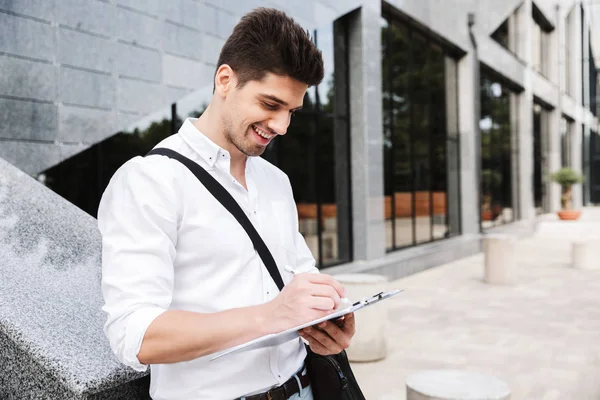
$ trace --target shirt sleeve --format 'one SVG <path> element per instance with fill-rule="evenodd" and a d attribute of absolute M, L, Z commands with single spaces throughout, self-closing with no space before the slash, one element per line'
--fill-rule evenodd
<path fill-rule="evenodd" d="M 102 239 L 102 292 L 104 300 L 103 310 L 107 315 L 104 331 L 110 343 L 111 349 L 120 361 L 138 371 L 145 371 L 148 367 L 140 363 L 137 357 L 147 328 L 157 317 L 168 309 L 172 300 L 173 280 L 173 266 L 177 238 L 178 216 L 178 205 L 173 178 L 168 178 L 169 160 L 163 157 L 156 156 L 147 158 L 137 157 L 123 165 L 113 177 L 102 197 L 98 212 L 98 224 Z"/>

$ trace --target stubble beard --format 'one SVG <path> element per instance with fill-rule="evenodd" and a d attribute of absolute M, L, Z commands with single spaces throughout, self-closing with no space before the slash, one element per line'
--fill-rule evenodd
<path fill-rule="evenodd" d="M 251 142 L 252 139 L 248 137 L 249 135 L 249 130 L 254 128 L 248 126 L 244 132 L 240 132 L 239 135 L 236 135 L 233 125 L 229 119 L 225 118 L 223 121 L 224 130 L 224 134 L 227 140 L 232 144 L 242 153 L 249 157 L 254 157 L 262 155 L 267 147 L 257 145 L 253 145 Z"/>

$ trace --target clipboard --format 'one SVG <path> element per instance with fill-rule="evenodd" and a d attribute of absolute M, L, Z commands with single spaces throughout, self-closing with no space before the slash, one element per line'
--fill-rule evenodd
<path fill-rule="evenodd" d="M 269 334 L 245 343 L 214 354 L 210 360 L 211 361 L 218 359 L 224 356 L 241 352 L 278 345 L 300 338 L 298 331 L 307 327 L 315 325 L 325 321 L 337 319 L 347 314 L 355 312 L 384 300 L 390 298 L 404 290 L 402 289 L 398 289 L 387 292 L 381 292 L 370 297 L 365 298 L 352 304 L 351 306 L 335 311 L 328 315 L 301 325 L 297 326 L 276 334 Z"/>

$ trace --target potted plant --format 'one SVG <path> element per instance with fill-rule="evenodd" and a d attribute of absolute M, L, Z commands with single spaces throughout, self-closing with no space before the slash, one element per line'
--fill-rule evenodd
<path fill-rule="evenodd" d="M 581 216 L 581 211 L 572 210 L 572 185 L 583 182 L 583 176 L 570 168 L 561 168 L 561 169 L 550 175 L 550 179 L 561 186 L 561 211 L 556 212 L 561 220 L 576 220 Z"/>

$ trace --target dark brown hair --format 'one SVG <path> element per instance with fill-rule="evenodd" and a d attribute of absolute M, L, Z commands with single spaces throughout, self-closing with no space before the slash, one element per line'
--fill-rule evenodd
<path fill-rule="evenodd" d="M 321 51 L 316 48 L 309 35 L 301 26 L 283 12 L 275 9 L 260 7 L 243 16 L 222 48 L 217 65 L 217 69 L 224 64 L 229 65 L 235 72 L 238 79 L 238 88 L 252 80 L 262 80 L 268 72 L 283 76 L 287 76 L 310 86 L 318 85 L 324 77 L 323 63 Z"/>

